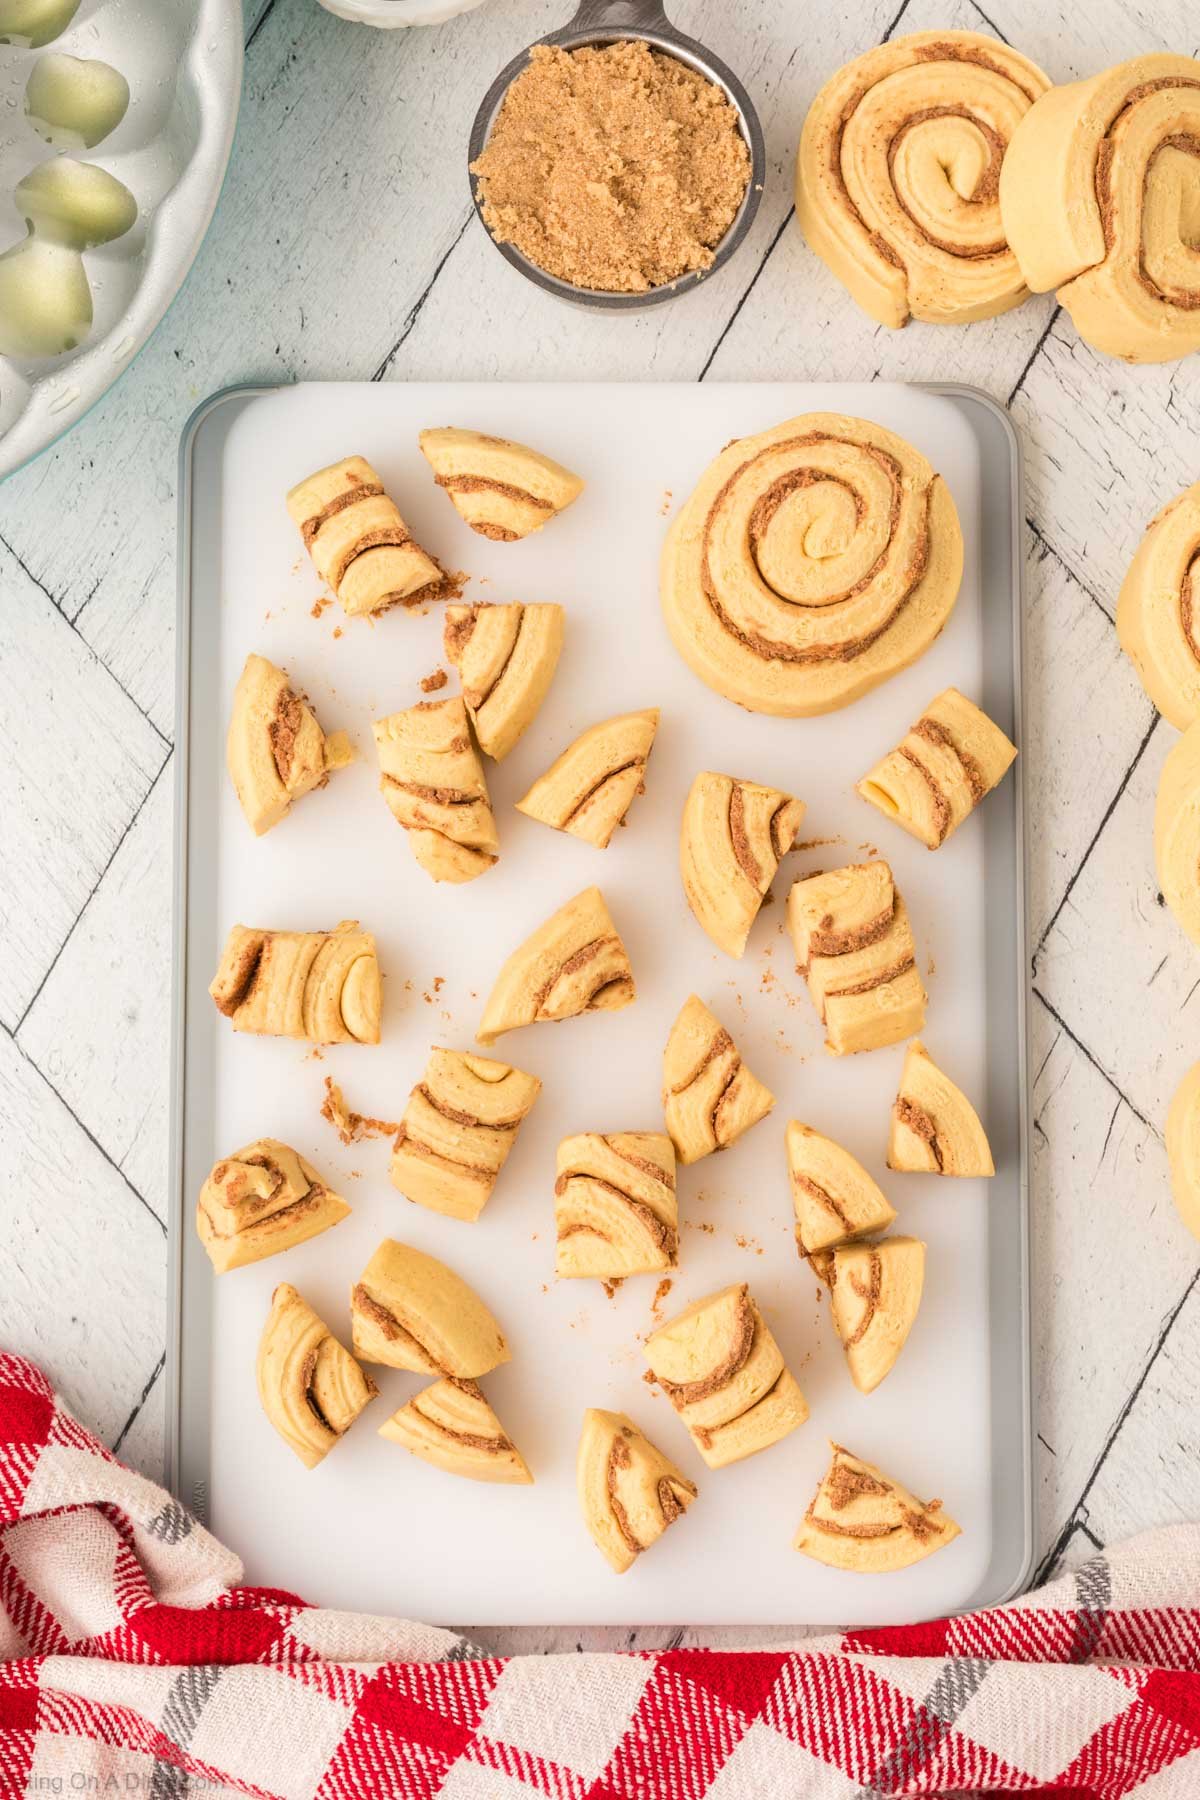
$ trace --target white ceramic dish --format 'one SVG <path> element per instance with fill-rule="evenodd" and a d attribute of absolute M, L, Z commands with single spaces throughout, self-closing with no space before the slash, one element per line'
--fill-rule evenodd
<path fill-rule="evenodd" d="M 390 29 L 439 24 L 481 6 L 485 0 L 319 0 L 326 10 L 343 19 L 384 29 Z"/>

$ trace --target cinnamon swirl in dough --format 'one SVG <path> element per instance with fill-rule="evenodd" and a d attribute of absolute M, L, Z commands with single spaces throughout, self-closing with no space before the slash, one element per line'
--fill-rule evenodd
<path fill-rule="evenodd" d="M 944 1513 L 940 1499 L 923 1502 L 877 1468 L 834 1443 L 832 1462 L 805 1516 L 792 1547 L 820 1563 L 850 1572 L 876 1574 L 908 1567 L 949 1543 L 960 1534 L 960 1527 Z"/>
<path fill-rule="evenodd" d="M 686 1001 L 670 1032 L 663 1059 L 663 1104 L 666 1125 L 680 1163 L 691 1164 L 711 1153 L 727 1148 L 771 1110 L 775 1097 L 746 1067 L 729 1033 L 695 994 Z"/>
<path fill-rule="evenodd" d="M 793 717 L 824 713 L 847 705 L 916 660 L 942 631 L 956 602 L 964 552 L 957 513 L 946 486 L 922 454 L 900 437 L 870 422 L 838 414 L 809 414 L 728 445 L 708 468 L 671 526 L 662 554 L 661 593 L 666 623 L 679 654 L 708 686 L 751 711 Z"/>
<path fill-rule="evenodd" d="M 1116 618 L 1119 639 L 1155 707 L 1176 729 L 1185 730 L 1200 714 L 1200 485 L 1199 481 L 1171 500 L 1152 520 L 1133 559 L 1119 595 Z"/>
<path fill-rule="evenodd" d="M 349 739 L 343 730 L 326 736 L 308 704 L 292 690 L 286 674 L 260 655 L 250 654 L 235 689 L 227 742 L 227 767 L 244 814 L 255 835 L 263 835 L 284 818 L 294 801 L 326 783 L 330 772 L 342 768 L 354 759 Z"/>
<path fill-rule="evenodd" d="M 563 608 L 556 604 L 479 604 L 448 607 L 445 617 L 444 644 L 446 656 L 459 672 L 463 695 L 482 752 L 494 760 L 505 758 L 534 718 L 549 688 L 562 650 L 564 619 Z"/>
<path fill-rule="evenodd" d="M 416 1395 L 381 1426 L 378 1434 L 445 1472 L 467 1479 L 492 1483 L 529 1485 L 534 1480 L 524 1460 L 502 1428 L 497 1417 L 474 1380 L 446 1376 Z"/>
<path fill-rule="evenodd" d="M 992 316 L 1018 305 L 1029 293 L 1002 226 L 999 199 L 1000 172 L 1009 142 L 1028 109 L 1051 84 L 1040 68 L 993 37 L 969 31 L 933 30 L 893 39 L 845 64 L 822 88 L 806 116 L 796 167 L 796 217 L 810 246 L 870 316 L 888 328 L 902 328 L 910 319 L 959 324 Z"/>
<path fill-rule="evenodd" d="M 390 1172 L 392 1183 L 411 1200 L 439 1213 L 470 1221 L 477 1219 L 491 1194 L 523 1120 L 540 1094 L 541 1080 L 518 1069 L 471 1053 L 434 1047 L 422 1079 L 412 1091 L 394 1144 Z"/>
<path fill-rule="evenodd" d="M 1015 747 L 986 714 L 952 687 L 935 697 L 901 742 L 857 784 L 858 794 L 932 850 L 939 848 L 1004 776 L 1017 753 Z"/>
<path fill-rule="evenodd" d="M 787 915 L 800 973 L 805 977 L 814 1004 L 827 1030 L 826 1047 L 834 1056 L 872 1050 L 900 1041 L 923 1025 L 926 997 L 915 963 L 915 947 L 905 905 L 895 888 L 890 867 L 880 860 L 805 877 L 795 883 L 788 898 Z"/>
<path fill-rule="evenodd" d="M 774 788 L 712 772 L 697 774 L 684 805 L 680 843 L 680 866 L 685 895 L 697 920 L 717 947 L 734 957 L 741 957 L 751 928 L 784 854 L 791 850 L 805 813 L 804 803 Z"/>
<path fill-rule="evenodd" d="M 601 849 L 606 848 L 617 826 L 623 823 L 634 798 L 644 790 L 645 768 L 656 733 L 659 711 L 655 708 L 611 718 L 584 731 L 516 803 L 519 811 L 548 825 L 581 838 Z"/>
<path fill-rule="evenodd" d="M 409 834 L 409 843 L 418 862 L 435 881 L 466 882 L 487 871 L 498 860 L 499 842 L 482 765 L 471 739 L 464 701 L 459 695 L 445 700 L 422 702 L 376 722 L 373 727 L 381 772 L 380 788 L 394 816 Z"/>
<path fill-rule="evenodd" d="M 627 1415 L 590 1408 L 585 1412 L 577 1459 L 577 1483 L 580 1507 L 586 1529 L 617 1574 L 627 1572 L 641 1552 L 651 1547 L 697 1496 L 697 1487 L 647 1439 Z"/>
<path fill-rule="evenodd" d="M 988 1139 L 977 1113 L 962 1091 L 936 1065 L 918 1039 L 908 1046 L 898 1094 L 893 1106 L 887 1157 L 888 1168 L 903 1172 L 921 1172 L 953 1177 L 991 1177 L 996 1173 Z"/>
<path fill-rule="evenodd" d="M 389 1239 L 381 1242 L 351 1294 L 353 1343 L 356 1354 L 365 1361 L 437 1376 L 477 1378 L 510 1359 L 509 1347 L 494 1317 L 468 1284 L 440 1261 L 414 1248 Z"/>
<path fill-rule="evenodd" d="M 670 1270 L 677 1265 L 678 1240 L 674 1150 L 669 1138 L 659 1133 L 635 1132 L 606 1135 L 591 1133 L 564 1138 L 558 1147 L 555 1191 L 556 1274 L 562 1277 L 588 1277 L 616 1281 L 632 1274 Z"/>
<path fill-rule="evenodd" d="M 343 1198 L 327 1187 L 313 1166 L 290 1147 L 274 1139 L 262 1137 L 217 1163 L 204 1183 L 198 1199 L 196 1221 L 200 1239 L 218 1275 L 255 1262 L 303 1243 L 340 1222 L 352 1210 Z"/>
<path fill-rule="evenodd" d="M 284 1036 L 320 1044 L 350 1042 L 379 1043 L 381 992 L 374 937 L 352 920 L 340 923 L 333 931 L 293 932 L 233 926 L 226 941 L 219 966 L 209 990 L 219 1012 L 230 1019 L 235 1031 L 261 1035 Z"/>
<path fill-rule="evenodd" d="M 317 569 L 349 616 L 375 613 L 396 604 L 414 605 L 461 595 L 463 576 L 448 574 L 415 543 L 396 506 L 386 494 L 378 474 L 363 457 L 351 456 L 308 477 L 288 492 L 287 508 Z"/>
<path fill-rule="evenodd" d="M 720 1468 L 771 1446 L 807 1420 L 808 1409 L 800 1389 L 784 1364 L 782 1354 L 743 1282 L 696 1302 L 649 1337 L 644 1348 L 653 1376 L 677 1410 L 709 1467 Z"/>
<path fill-rule="evenodd" d="M 541 529 L 554 515 L 569 506 L 583 490 L 584 482 L 565 467 L 524 445 L 464 428 L 445 427 L 423 430 L 419 437 L 420 448 L 433 469 L 437 484 L 446 491 L 458 512 L 474 531 L 496 541 L 513 542 Z"/>
<path fill-rule="evenodd" d="M 895 1211 L 862 1165 L 840 1145 L 796 1120 L 787 1126 L 786 1147 L 796 1226 L 797 1247 L 803 1257 L 812 1257 L 834 1246 L 887 1228 L 895 1221 Z"/>
<path fill-rule="evenodd" d="M 1160 773 L 1154 819 L 1154 853 L 1159 887 L 1178 924 L 1195 944 L 1200 945 L 1200 720 L 1189 726 L 1167 756 Z"/>
<path fill-rule="evenodd" d="M 1089 79 L 1052 88 L 1036 102 L 1013 135 L 1000 177 L 1000 201 L 1005 229 L 1029 287 L 1038 292 L 1053 288 L 1081 336 L 1099 350 L 1134 363 L 1172 360 L 1200 348 L 1200 151 L 1200 61 L 1182 55 L 1152 54 L 1135 58 Z"/>
<path fill-rule="evenodd" d="M 1200 1063 L 1196 1063 L 1188 1071 L 1176 1090 L 1167 1115 L 1165 1139 L 1173 1197 L 1181 1218 L 1193 1235 L 1200 1239 Z"/>
<path fill-rule="evenodd" d="M 636 994 L 632 969 L 625 949 L 599 889 L 593 886 L 577 895 L 534 932 L 506 961 L 489 996 L 476 1041 L 487 1046 L 505 1032 L 538 1021 L 557 1021 L 595 1010 L 616 1010 L 632 1003 Z"/>
<path fill-rule="evenodd" d="M 833 1320 L 846 1353 L 847 1363 L 855 1386 L 863 1393 L 871 1393 L 892 1369 L 915 1320 L 922 1297 L 926 1245 L 913 1237 L 895 1236 L 873 1242 L 844 1243 L 827 1252 L 823 1273 L 829 1285 Z"/>
<path fill-rule="evenodd" d="M 308 1469 L 317 1466 L 379 1390 L 292 1285 L 283 1282 L 274 1291 L 269 1315 L 260 1340 L 257 1362 L 257 1384 L 260 1401 L 269 1422 Z"/>

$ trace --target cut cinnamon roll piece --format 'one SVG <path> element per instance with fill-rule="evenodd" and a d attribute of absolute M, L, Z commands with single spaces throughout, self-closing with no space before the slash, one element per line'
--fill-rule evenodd
<path fill-rule="evenodd" d="M 510 1352 L 502 1331 L 485 1304 L 459 1276 L 434 1257 L 387 1238 L 378 1247 L 350 1296 L 354 1352 L 365 1361 L 437 1376 L 475 1378 L 510 1360 Z"/>
<path fill-rule="evenodd" d="M 615 829 L 622 824 L 635 797 L 644 790 L 644 773 L 658 724 L 659 710 L 652 708 L 611 718 L 584 731 L 517 803 L 518 810 L 558 830 L 574 835 L 602 849 L 607 847 Z"/>
<path fill-rule="evenodd" d="M 937 850 L 1001 780 L 1017 755 L 1016 747 L 985 713 L 952 687 L 935 697 L 899 744 L 857 784 L 858 794 L 931 850 Z"/>
<path fill-rule="evenodd" d="M 348 765 L 354 757 L 347 734 L 340 730 L 327 737 L 306 701 L 292 690 L 287 675 L 267 659 L 254 653 L 248 656 L 235 690 L 226 748 L 227 768 L 245 817 L 256 835 L 262 836 L 285 817 L 294 801 L 327 783 L 329 773 Z"/>
<path fill-rule="evenodd" d="M 489 870 L 499 858 L 499 842 L 481 761 L 472 743 L 464 701 L 457 696 L 442 701 L 422 702 L 375 722 L 373 727 L 381 773 L 380 786 L 391 812 L 409 834 L 409 843 L 418 862 L 435 881 L 466 882 Z"/>
<path fill-rule="evenodd" d="M 460 515 L 474 531 L 494 541 L 513 542 L 541 529 L 550 519 L 570 505 L 583 490 L 584 482 L 565 467 L 522 444 L 464 428 L 446 427 L 423 430 L 419 435 L 420 448 L 432 468 L 438 486 L 444 489 Z"/>
<path fill-rule="evenodd" d="M 482 752 L 494 760 L 503 760 L 532 721 L 548 691 L 560 657 L 564 631 L 564 610 L 559 604 L 496 604 L 479 603 L 449 607 L 445 614 L 444 647 L 447 658 L 459 671 L 463 695 Z"/>
<path fill-rule="evenodd" d="M 919 1039 L 908 1046 L 898 1093 L 893 1105 L 887 1156 L 888 1168 L 904 1172 L 920 1172 L 951 1177 L 992 1177 L 995 1171 L 990 1145 L 979 1116 L 963 1092 L 935 1064 Z"/>
<path fill-rule="evenodd" d="M 625 1573 L 687 1509 L 697 1496 L 697 1487 L 638 1428 L 626 1414 L 590 1408 L 585 1412 L 577 1457 L 577 1486 L 581 1513 L 588 1532 L 616 1574 Z"/>
<path fill-rule="evenodd" d="M 541 1080 L 514 1067 L 467 1052 L 434 1048 L 421 1081 L 412 1090 L 396 1138 L 390 1166 L 391 1181 L 407 1198 L 434 1211 L 468 1221 L 476 1220 L 490 1197 L 520 1127 L 541 1091 Z"/>
<path fill-rule="evenodd" d="M 960 1527 L 945 1513 L 940 1500 L 920 1501 L 899 1483 L 837 1444 L 832 1444 L 832 1463 L 816 1492 L 792 1546 L 819 1563 L 848 1572 L 874 1574 L 893 1572 L 919 1561 L 947 1545 L 960 1534 Z"/>
<path fill-rule="evenodd" d="M 1132 662 L 1152 703 L 1170 723 L 1183 732 L 1200 714 L 1200 482 L 1196 482 L 1163 507 L 1148 526 L 1121 588 L 1115 615 L 1119 641 Z"/>
<path fill-rule="evenodd" d="M 664 545 L 661 569 L 662 606 L 673 643 L 685 662 L 709 687 L 751 711 L 789 717 L 810 716 L 842 708 L 916 661 L 944 628 L 958 596 L 963 560 L 962 534 L 950 492 L 923 455 L 903 439 L 868 421 L 837 414 L 809 414 L 730 444 L 717 456 L 675 518 Z"/>
<path fill-rule="evenodd" d="M 217 1007 L 238 1032 L 294 1038 L 320 1044 L 355 1042 L 378 1044 L 380 1033 L 381 984 L 374 937 L 352 921 L 343 921 L 331 931 L 289 932 L 235 925 L 230 930 L 210 992 Z"/>
<path fill-rule="evenodd" d="M 719 1468 L 772 1446 L 809 1417 L 806 1402 L 744 1282 L 703 1298 L 652 1334 L 644 1346 L 652 1374 L 677 1410 L 709 1467 Z"/>
<path fill-rule="evenodd" d="M 556 1275 L 617 1281 L 633 1274 L 669 1270 L 677 1267 L 678 1229 L 674 1150 L 670 1138 L 660 1133 L 636 1132 L 609 1135 L 581 1134 L 564 1139 L 558 1146 L 555 1189 Z"/>
<path fill-rule="evenodd" d="M 257 1384 L 260 1401 L 269 1423 L 307 1468 L 316 1468 L 379 1391 L 374 1383 L 292 1285 L 283 1282 L 273 1292 L 270 1312 L 260 1339 L 257 1361 Z"/>
<path fill-rule="evenodd" d="M 1181 1219 L 1194 1236 L 1200 1239 L 1200 1062 L 1190 1068 L 1175 1091 L 1167 1115 L 1165 1140 L 1173 1198 Z"/>
<path fill-rule="evenodd" d="M 428 601 L 459 597 L 464 577 L 447 573 L 415 541 L 375 470 L 362 456 L 352 456 L 319 471 L 293 487 L 287 495 L 287 508 L 320 575 L 350 617 L 373 614 L 396 604 L 412 606 Z"/>
<path fill-rule="evenodd" d="M 1159 888 L 1176 921 L 1194 944 L 1200 945 L 1200 720 L 1186 730 L 1165 759 L 1159 778 L 1154 819 L 1154 853 Z"/>
<path fill-rule="evenodd" d="M 485 1047 L 507 1031 L 540 1021 L 558 1021 L 596 1010 L 617 1010 L 632 1003 L 637 994 L 628 955 L 599 889 L 593 886 L 577 895 L 534 932 L 506 961 L 490 994 L 476 1038 Z"/>
<path fill-rule="evenodd" d="M 802 1257 L 812 1257 L 839 1244 L 889 1228 L 897 1214 L 875 1182 L 858 1161 L 838 1143 L 797 1121 L 789 1122 L 786 1133 L 786 1149 L 796 1225 L 796 1242 Z"/>
<path fill-rule="evenodd" d="M 293 1149 L 277 1140 L 262 1137 L 215 1164 L 200 1191 L 196 1217 L 198 1234 L 217 1274 L 248 1265 L 301 1244 L 342 1221 L 352 1210 L 343 1198 L 328 1188 L 313 1166 Z"/>
<path fill-rule="evenodd" d="M 771 1110 L 775 1097 L 744 1064 L 732 1037 L 697 995 L 690 995 L 672 1027 L 664 1053 L 662 1097 L 666 1126 L 680 1163 L 691 1164 L 710 1154 L 727 1148 Z"/>
<path fill-rule="evenodd" d="M 836 1056 L 888 1046 L 919 1030 L 924 1022 L 926 995 L 915 962 L 915 947 L 907 913 L 887 863 L 880 860 L 798 879 L 788 896 L 787 915 L 800 973 L 806 980 L 813 1003 L 827 1029 L 826 1048 Z"/>
<path fill-rule="evenodd" d="M 829 1286 L 834 1324 L 843 1345 L 851 1376 L 859 1392 L 871 1393 L 892 1369 L 916 1318 L 922 1294 L 926 1246 L 914 1237 L 896 1236 L 869 1242 L 844 1243 L 829 1250 L 823 1276 Z"/>
<path fill-rule="evenodd" d="M 782 858 L 793 846 L 806 809 L 804 803 L 774 788 L 710 772 L 701 772 L 694 780 L 684 806 L 680 844 L 680 868 L 685 895 L 695 917 L 712 941 L 730 956 L 741 958 L 751 929 Z"/>
<path fill-rule="evenodd" d="M 532 1485 L 533 1477 L 525 1461 L 502 1428 L 497 1417 L 474 1380 L 446 1376 L 416 1395 L 381 1426 L 378 1434 L 445 1472 L 465 1479 L 500 1484 Z"/>

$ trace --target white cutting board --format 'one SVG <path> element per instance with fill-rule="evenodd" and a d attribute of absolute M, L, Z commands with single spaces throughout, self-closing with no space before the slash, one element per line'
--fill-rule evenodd
<path fill-rule="evenodd" d="M 291 1042 L 241 1037 L 193 1005 L 189 1019 L 189 1093 L 211 1084 L 211 1108 L 191 1106 L 188 1169 L 270 1134 L 300 1149 L 355 1208 L 346 1224 L 289 1254 L 213 1281 L 210 1525 L 244 1554 L 249 1579 L 300 1591 L 313 1601 L 461 1623 L 898 1621 L 950 1611 L 978 1594 L 993 1546 L 986 1184 L 888 1174 L 883 1155 L 903 1047 L 841 1061 L 828 1056 L 784 929 L 784 898 L 794 877 L 878 850 L 889 858 L 910 912 L 930 999 L 926 1043 L 972 1097 L 984 1093 L 983 837 L 976 818 L 934 857 L 857 798 L 852 785 L 947 683 L 980 692 L 979 454 L 973 433 L 947 398 L 885 385 L 642 387 L 352 384 L 282 389 L 246 403 L 225 434 L 216 538 L 199 529 L 197 559 L 219 558 L 219 690 L 226 706 L 245 655 L 253 649 L 285 666 L 328 730 L 348 728 L 361 757 L 262 841 L 251 837 L 223 772 L 224 717 L 192 722 L 193 809 L 198 782 L 216 809 L 215 917 L 192 906 L 191 941 L 217 946 L 231 924 L 314 929 L 354 916 L 376 933 L 384 979 L 383 1045 L 311 1052 Z M 911 438 L 948 481 L 967 544 L 961 599 L 944 635 L 915 667 L 842 713 L 800 722 L 752 716 L 706 690 L 675 655 L 659 613 L 656 566 L 668 519 L 728 439 L 818 408 L 859 412 Z M 611 1300 L 596 1283 L 554 1279 L 554 1148 L 567 1133 L 660 1129 L 660 1055 L 675 1014 L 693 989 L 708 1003 L 778 1100 L 775 1112 L 728 1152 L 679 1172 L 680 1266 L 660 1317 L 729 1282 L 748 1281 L 811 1405 L 811 1421 L 781 1444 L 723 1472 L 708 1472 L 666 1399 L 642 1381 L 656 1275 L 632 1277 Z M 441 664 L 442 608 L 348 622 L 335 604 L 312 616 L 322 589 L 282 505 L 286 489 L 311 470 L 354 451 L 371 459 L 421 544 L 472 575 L 467 598 L 561 602 L 567 610 L 565 650 L 546 704 L 509 759 L 486 767 L 503 849 L 498 867 L 469 886 L 435 886 L 417 865 L 378 791 L 370 720 L 423 698 L 418 681 Z M 482 1385 L 537 1477 L 532 1489 L 456 1481 L 377 1437 L 376 1428 L 424 1382 L 400 1371 L 374 1370 L 383 1393 L 318 1470 L 308 1474 L 265 1422 L 255 1394 L 255 1348 L 274 1283 L 289 1279 L 348 1343 L 348 1289 L 384 1235 L 436 1253 L 478 1289 L 508 1333 L 513 1359 Z M 491 1052 L 541 1076 L 545 1086 L 479 1223 L 429 1214 L 390 1187 L 385 1140 L 343 1147 L 318 1113 L 328 1073 L 358 1111 L 397 1119 L 434 1043 L 469 1048 L 492 980 L 507 954 L 554 909 L 591 882 L 600 884 L 632 958 L 639 998 L 628 1010 L 510 1033 Z M 929 1251 L 923 1308 L 897 1366 L 871 1397 L 853 1389 L 824 1299 L 795 1250 L 782 1134 L 792 1116 L 831 1134 L 861 1158 Z M 803 838 L 825 841 L 786 859 L 740 963 L 718 953 L 687 910 L 677 870 L 678 821 L 693 774 L 705 767 L 777 785 L 807 801 Z M 790 1540 L 826 1465 L 831 1436 L 949 1509 L 963 1537 L 916 1568 L 880 1578 L 828 1571 L 791 1551 Z M 625 1409 L 700 1486 L 695 1506 L 624 1578 L 615 1577 L 584 1531 L 575 1499 L 575 1449 L 586 1406 Z M 585 475 L 582 499 L 541 533 L 513 546 L 490 543 L 463 525 L 418 452 L 418 429 L 449 422 L 527 440 Z M 645 791 L 604 853 L 522 817 L 513 802 L 581 729 L 613 713 L 650 706 L 662 709 Z M 1015 1122 L 989 1120 L 996 1134 L 1015 1153 Z M 197 771 L 196 744 L 211 736 L 210 755 Z"/>

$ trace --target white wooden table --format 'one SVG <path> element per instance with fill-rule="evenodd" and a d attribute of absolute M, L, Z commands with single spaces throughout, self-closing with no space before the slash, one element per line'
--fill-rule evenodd
<path fill-rule="evenodd" d="M 888 34 L 950 24 L 1003 35 L 1065 81 L 1147 49 L 1199 50 L 1193 0 L 1096 0 L 1084 9 L 1049 0 L 873 0 L 833 7 L 775 1 L 671 0 L 674 16 L 740 72 L 760 108 L 768 146 L 768 184 L 752 235 L 728 269 L 679 304 L 618 319 L 562 307 L 497 258 L 471 213 L 464 168 L 465 135 L 482 89 L 511 54 L 567 16 L 569 0 L 498 0 L 439 29 L 379 34 L 338 22 L 308 0 L 248 0 L 246 93 L 234 161 L 217 219 L 185 291 L 131 372 L 64 442 L 2 488 L 0 509 L 0 1341 L 41 1361 L 76 1410 L 128 1461 L 161 1473 L 172 795 L 175 460 L 181 426 L 198 400 L 224 383 L 255 378 L 588 378 L 730 380 L 819 377 L 967 380 L 1010 405 L 1025 440 L 1028 480 L 1028 734 L 1023 749 L 1033 804 L 1034 1228 L 1039 1547 L 1045 1569 L 1150 1524 L 1200 1514 L 1195 1396 L 1200 1368 L 1198 1254 L 1170 1205 L 1161 1127 L 1175 1081 L 1200 1051 L 1200 962 L 1157 896 L 1150 849 L 1153 788 L 1174 732 L 1158 720 L 1117 646 L 1112 616 L 1120 578 L 1149 516 L 1200 471 L 1200 361 L 1135 370 L 1092 354 L 1048 296 L 990 324 L 888 333 L 866 322 L 804 246 L 790 210 L 791 163 L 807 103 L 833 67 Z"/>

